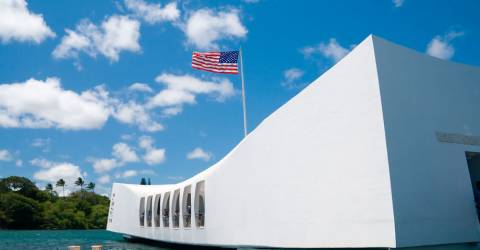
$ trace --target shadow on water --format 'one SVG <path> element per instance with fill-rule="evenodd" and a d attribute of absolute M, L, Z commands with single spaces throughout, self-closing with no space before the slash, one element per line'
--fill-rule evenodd
<path fill-rule="evenodd" d="M 214 250 L 229 249 L 252 250 L 258 249 L 261 250 L 316 250 L 313 248 L 297 248 L 293 249 L 287 248 L 269 248 L 253 247 L 231 248 L 222 247 L 206 246 L 197 246 L 185 244 L 171 243 L 162 242 L 148 239 L 138 238 L 132 238 L 130 239 L 123 239 L 127 242 L 141 244 L 147 246 L 156 247 L 161 249 L 178 250 L 194 249 L 205 250 Z M 353 248 L 334 248 L 336 249 L 328 248 L 316 248 L 319 250 L 356 250 Z M 368 248 L 368 250 L 387 250 L 384 248 Z M 362 250 L 366 250 L 363 247 Z"/>
<path fill-rule="evenodd" d="M 148 246 L 155 247 L 163 249 L 180 250 L 192 249 L 207 250 L 213 250 L 228 249 L 226 248 L 217 247 L 209 246 L 196 246 L 184 244 L 171 243 L 163 242 L 152 240 L 141 238 L 134 238 L 128 239 L 124 238 L 124 241 L 127 242 L 141 244 Z"/>

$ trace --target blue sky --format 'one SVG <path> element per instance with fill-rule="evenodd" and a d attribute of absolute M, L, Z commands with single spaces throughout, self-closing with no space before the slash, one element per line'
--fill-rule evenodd
<path fill-rule="evenodd" d="M 138 183 L 141 177 L 151 178 L 153 184 L 178 182 L 206 169 L 227 154 L 243 137 L 240 80 L 238 75 L 221 75 L 193 70 L 190 66 L 192 51 L 235 50 L 243 46 L 249 125 L 253 129 L 266 117 L 330 67 L 371 33 L 397 43 L 440 58 L 473 65 L 480 65 L 479 1 L 415 1 L 411 0 L 353 1 L 178 1 L 127 0 L 83 1 L 0 0 L 0 176 L 19 175 L 29 177 L 40 186 L 64 177 L 72 190 L 72 181 L 78 176 L 97 183 L 99 192 L 106 193 L 113 182 Z"/>

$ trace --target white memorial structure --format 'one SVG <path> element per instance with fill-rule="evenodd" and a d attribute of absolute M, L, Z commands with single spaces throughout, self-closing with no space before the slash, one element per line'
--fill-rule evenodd
<path fill-rule="evenodd" d="M 475 188 L 480 177 L 480 68 L 444 61 L 394 44 L 374 36 L 369 36 L 334 66 L 268 117 L 220 161 L 204 171 L 178 184 L 145 186 L 115 183 L 112 190 L 110 210 L 107 229 L 134 237 L 183 244 L 230 247 L 337 248 L 396 248 L 413 247 L 421 249 L 471 249 L 480 238 L 480 233 L 475 204 Z"/>

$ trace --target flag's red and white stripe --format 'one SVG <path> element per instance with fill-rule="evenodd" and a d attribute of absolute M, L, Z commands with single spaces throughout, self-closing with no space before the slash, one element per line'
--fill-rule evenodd
<path fill-rule="evenodd" d="M 238 74 L 238 63 L 220 63 L 220 58 L 221 52 L 193 52 L 192 57 L 192 67 L 196 69 L 201 70 L 217 73 L 230 74 Z"/>

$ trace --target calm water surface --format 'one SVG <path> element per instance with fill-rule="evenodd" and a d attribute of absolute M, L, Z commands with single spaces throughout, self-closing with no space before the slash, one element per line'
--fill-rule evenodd
<path fill-rule="evenodd" d="M 32 249 L 39 250 L 47 250 L 58 249 L 65 250 L 71 245 L 80 245 L 82 250 L 91 249 L 91 245 L 99 244 L 103 246 L 103 249 L 113 249 L 118 250 L 122 249 L 137 250 L 148 250 L 171 249 L 174 248 L 158 247 L 150 245 L 135 243 L 131 243 L 124 241 L 122 235 L 103 230 L 46 230 L 24 231 L 0 231 L 0 250 L 28 250 Z"/>

